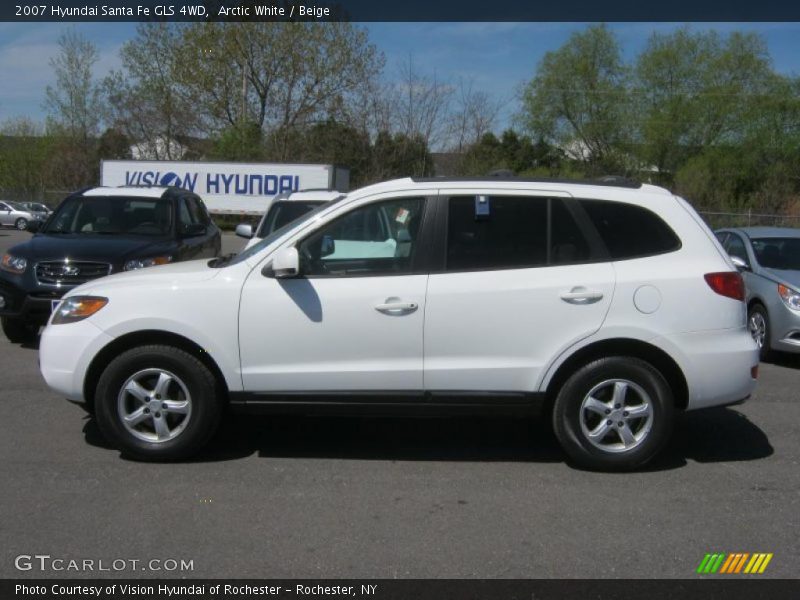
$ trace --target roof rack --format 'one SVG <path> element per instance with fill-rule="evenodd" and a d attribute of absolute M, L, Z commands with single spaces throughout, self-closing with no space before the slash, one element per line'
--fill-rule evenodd
<path fill-rule="evenodd" d="M 411 177 L 412 181 L 419 183 L 445 183 L 452 182 L 456 183 L 509 181 L 527 183 L 543 183 L 587 185 L 617 187 L 633 189 L 638 189 L 642 187 L 642 183 L 625 177 L 610 175 L 595 179 L 569 179 L 547 178 L 532 178 L 509 176 L 499 171 L 497 175 L 478 177 L 429 177 L 425 178 Z"/>

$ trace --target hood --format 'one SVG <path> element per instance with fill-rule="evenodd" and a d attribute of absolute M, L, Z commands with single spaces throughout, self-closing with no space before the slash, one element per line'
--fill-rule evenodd
<path fill-rule="evenodd" d="M 210 259 L 206 258 L 198 260 L 187 261 L 117 273 L 112 275 L 85 283 L 69 291 L 64 297 L 86 294 L 96 294 L 103 295 L 110 291 L 123 288 L 135 288 L 143 284 L 153 287 L 175 287 L 210 279 L 220 274 L 221 269 L 212 268 L 208 266 Z"/>
<path fill-rule="evenodd" d="M 788 286 L 800 292 L 800 271 L 796 270 L 791 270 L 769 269 L 764 268 L 763 270 L 770 279 Z"/>
<path fill-rule="evenodd" d="M 34 261 L 61 260 L 68 258 L 73 261 L 110 262 L 115 265 L 129 258 L 142 258 L 162 254 L 169 254 L 175 250 L 175 241 L 162 238 L 149 239 L 141 237 L 125 237 L 109 235 L 77 234 L 35 234 L 31 239 L 10 249 L 9 253 L 27 258 Z"/>

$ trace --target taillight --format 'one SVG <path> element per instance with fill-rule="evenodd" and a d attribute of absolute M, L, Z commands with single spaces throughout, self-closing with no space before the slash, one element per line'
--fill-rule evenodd
<path fill-rule="evenodd" d="M 742 276 L 737 272 L 719 272 L 705 274 L 704 277 L 711 289 L 718 294 L 740 301 L 745 301 L 745 288 Z"/>

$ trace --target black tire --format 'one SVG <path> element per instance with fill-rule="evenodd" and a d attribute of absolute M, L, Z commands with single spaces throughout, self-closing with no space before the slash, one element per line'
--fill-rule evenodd
<path fill-rule="evenodd" d="M 24 231 L 27 230 L 28 226 L 28 222 L 25 218 L 19 217 L 15 222 L 15 228 L 20 231 Z"/>
<path fill-rule="evenodd" d="M 758 344 L 755 333 L 753 329 L 753 319 L 763 319 L 764 330 L 763 341 L 759 347 L 760 361 L 765 362 L 771 359 L 773 355 L 771 348 L 770 321 L 768 313 L 765 307 L 761 303 L 756 303 L 748 310 L 748 327 L 751 333 Z"/>
<path fill-rule="evenodd" d="M 27 343 L 34 342 L 38 335 L 39 327 L 29 323 L 22 319 L 11 318 L 7 317 L 2 317 L 1 322 L 3 332 L 11 343 Z"/>
<path fill-rule="evenodd" d="M 217 380 L 210 370 L 197 358 L 179 348 L 163 345 L 149 345 L 134 348 L 123 353 L 110 362 L 100 377 L 96 389 L 94 404 L 98 427 L 106 439 L 126 456 L 145 461 L 171 461 L 185 459 L 193 455 L 205 445 L 214 434 L 221 419 L 223 399 Z M 118 403 L 118 399 L 123 386 L 130 376 L 149 369 L 163 370 L 175 375 L 184 385 L 190 397 L 191 413 L 187 415 L 185 427 L 174 438 L 161 441 L 147 441 L 136 436 L 123 424 Z M 154 429 L 155 423 L 154 417 L 149 417 Z M 141 428 L 149 427 L 146 422 Z M 153 394 L 152 400 L 159 398 Z M 179 419 L 181 415 L 172 415 Z"/>
<path fill-rule="evenodd" d="M 559 391 L 553 409 L 553 424 L 555 433 L 563 449 L 577 466 L 593 470 L 608 471 L 626 471 L 641 467 L 655 456 L 663 447 L 671 435 L 675 412 L 673 395 L 669 385 L 659 371 L 647 362 L 633 357 L 615 356 L 596 360 L 580 368 L 569 377 Z M 609 382 L 619 379 L 632 383 L 628 388 L 626 399 L 636 404 L 644 405 L 636 385 L 648 396 L 652 415 L 648 426 L 646 417 L 636 419 L 624 411 L 625 407 L 617 408 L 610 396 L 601 396 L 607 392 L 613 393 L 614 384 Z M 596 386 L 603 386 L 596 393 L 600 400 L 608 400 L 611 413 L 608 420 L 598 412 L 581 408 L 584 400 Z M 584 429 L 602 430 L 604 420 L 609 432 L 598 443 L 605 441 L 605 446 L 623 446 L 613 450 L 600 448 L 591 442 Z M 624 422 L 629 431 L 642 434 L 640 439 L 631 445 L 630 449 L 624 449 L 622 435 L 613 428 Z M 592 418 L 597 420 L 597 428 L 588 423 Z M 582 428 L 582 419 L 587 426 Z"/>

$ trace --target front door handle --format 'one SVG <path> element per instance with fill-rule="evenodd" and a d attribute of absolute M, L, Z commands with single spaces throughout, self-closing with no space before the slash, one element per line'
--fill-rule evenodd
<path fill-rule="evenodd" d="M 418 304 L 413 302 L 405 302 L 400 300 L 399 298 L 391 297 L 392 298 L 387 298 L 385 302 L 374 306 L 376 310 L 382 313 L 395 316 L 398 315 L 407 314 L 416 311 L 418 308 Z"/>
<path fill-rule="evenodd" d="M 590 290 L 582 286 L 577 286 L 572 288 L 569 292 L 563 292 L 560 296 L 562 300 L 568 303 L 580 305 L 591 304 L 597 302 L 603 298 L 603 293 L 596 290 Z"/>

